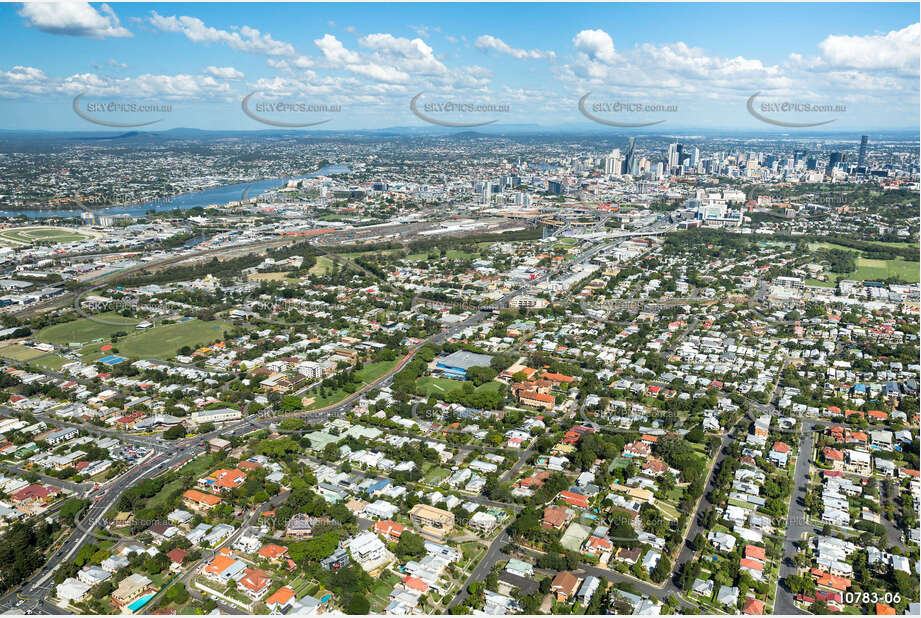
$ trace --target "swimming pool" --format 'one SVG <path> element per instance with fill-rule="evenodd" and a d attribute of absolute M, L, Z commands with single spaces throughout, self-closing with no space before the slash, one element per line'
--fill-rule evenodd
<path fill-rule="evenodd" d="M 128 606 L 128 607 L 133 613 L 140 609 L 150 601 L 155 595 L 155 593 L 150 593 L 140 597 Z"/>

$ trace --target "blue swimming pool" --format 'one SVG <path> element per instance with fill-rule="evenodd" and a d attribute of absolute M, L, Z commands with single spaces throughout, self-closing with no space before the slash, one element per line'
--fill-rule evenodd
<path fill-rule="evenodd" d="M 148 594 L 144 595 L 136 600 L 128 606 L 131 611 L 135 612 L 140 609 L 150 601 L 155 595 L 153 592 Z"/>

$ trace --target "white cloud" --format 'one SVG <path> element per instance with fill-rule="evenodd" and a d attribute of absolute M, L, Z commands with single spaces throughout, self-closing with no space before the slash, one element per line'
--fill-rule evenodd
<path fill-rule="evenodd" d="M 611 64 L 617 61 L 618 57 L 612 39 L 608 33 L 600 29 L 598 30 L 584 30 L 579 32 L 573 39 L 573 44 L 577 51 L 585 55 L 590 61 L 594 61 Z"/>
<path fill-rule="evenodd" d="M 205 70 L 206 73 L 216 78 L 227 80 L 240 80 L 244 78 L 244 74 L 240 71 L 232 67 L 224 67 L 208 66 Z"/>
<path fill-rule="evenodd" d="M 359 44 L 363 47 L 373 50 L 375 63 L 388 64 L 401 71 L 415 74 L 430 75 L 442 75 L 447 73 L 447 67 L 434 56 L 433 49 L 420 38 L 410 39 L 399 37 L 386 33 L 369 34 L 359 40 Z"/>
<path fill-rule="evenodd" d="M 18 10 L 19 15 L 26 19 L 26 24 L 47 33 L 101 39 L 108 37 L 125 38 L 134 36 L 131 32 L 122 26 L 115 12 L 106 4 L 101 4 L 98 11 L 87 2 L 69 1 L 57 3 L 25 3 Z"/>
<path fill-rule="evenodd" d="M 499 53 L 506 54 L 520 60 L 535 59 L 554 59 L 556 55 L 555 52 L 550 50 L 544 51 L 536 49 L 528 50 L 512 47 L 501 39 L 490 35 L 483 35 L 478 37 L 474 45 L 476 48 L 485 52 L 493 50 Z"/>
<path fill-rule="evenodd" d="M 359 63 L 361 59 L 358 53 L 348 50 L 334 35 L 326 34 L 320 39 L 316 39 L 314 42 L 320 49 L 326 60 L 336 66 L 340 66 Z"/>
<path fill-rule="evenodd" d="M 17 97 L 28 94 L 43 94 L 49 91 L 50 81 L 47 75 L 40 69 L 34 67 L 20 66 L 14 66 L 8 71 L 0 71 L 0 95 L 7 97 Z"/>
<path fill-rule="evenodd" d="M 921 58 L 921 23 L 916 23 L 899 30 L 894 30 L 884 35 L 857 36 L 841 35 L 830 35 L 818 45 L 824 59 L 832 65 L 839 67 L 847 67 L 866 70 L 891 69 L 917 74 Z"/>
<path fill-rule="evenodd" d="M 268 33 L 263 34 L 258 30 L 245 25 L 230 31 L 222 30 L 207 26 L 198 18 L 187 16 L 161 16 L 153 10 L 148 22 L 161 31 L 180 33 L 184 35 L 191 41 L 198 43 L 214 43 L 226 45 L 235 50 L 272 56 L 284 56 L 289 57 L 295 55 L 294 47 L 288 43 L 276 40 Z"/>

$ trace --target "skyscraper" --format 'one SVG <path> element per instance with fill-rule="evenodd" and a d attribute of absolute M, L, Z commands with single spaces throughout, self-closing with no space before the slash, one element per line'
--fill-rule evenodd
<path fill-rule="evenodd" d="M 868 143 L 868 136 L 864 134 L 861 138 L 857 164 L 858 169 L 865 168 Z"/>
<path fill-rule="evenodd" d="M 830 175 L 835 167 L 839 164 L 843 162 L 844 158 L 843 153 L 839 152 L 831 152 L 829 155 L 829 159 L 826 168 L 826 174 Z"/>
<path fill-rule="evenodd" d="M 623 172 L 629 174 L 633 174 L 634 163 L 635 159 L 635 137 L 629 137 L 628 144 L 624 154 Z"/>

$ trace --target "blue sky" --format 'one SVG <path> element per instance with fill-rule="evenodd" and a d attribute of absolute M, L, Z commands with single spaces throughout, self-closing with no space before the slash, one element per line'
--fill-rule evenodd
<path fill-rule="evenodd" d="M 457 123 L 534 123 L 546 126 L 593 126 L 576 105 L 583 95 L 594 116 L 617 122 L 661 122 L 660 127 L 752 130 L 770 128 L 747 112 L 746 101 L 758 91 L 757 108 L 779 121 L 802 122 L 833 120 L 828 130 L 918 129 L 920 31 L 917 4 L 395 4 L 297 4 L 71 3 L 59 4 L 0 4 L 0 129 L 100 129 L 71 109 L 74 97 L 83 93 L 79 105 L 91 118 L 123 124 L 160 120 L 148 128 L 259 129 L 267 128 L 241 111 L 241 99 L 254 92 L 248 108 L 257 118 L 305 124 L 324 120 L 323 130 L 426 125 L 410 109 L 410 99 L 424 91 L 416 109 L 427 109 L 426 117 Z M 438 103 L 500 106 L 492 111 L 442 111 Z M 114 108 L 131 104 L 169 107 L 135 113 Z M 282 103 L 296 109 L 279 113 L 266 106 Z M 830 106 L 818 112 L 803 111 L 801 104 Z M 798 110 L 760 105 L 794 103 Z M 305 105 L 339 106 L 316 112 Z"/>

